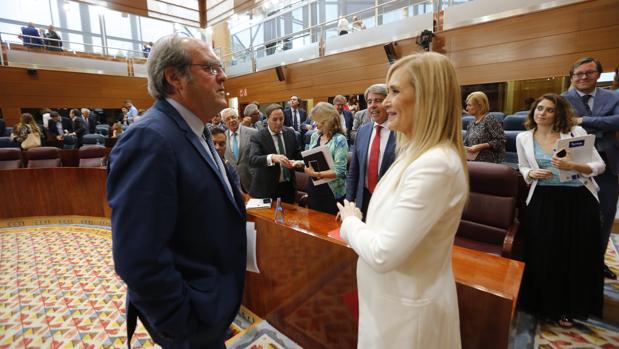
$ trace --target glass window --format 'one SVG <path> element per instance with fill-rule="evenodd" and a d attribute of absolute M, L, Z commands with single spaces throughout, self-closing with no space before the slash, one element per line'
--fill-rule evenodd
<path fill-rule="evenodd" d="M 83 44 L 79 44 L 77 43 L 82 43 L 84 42 L 83 35 L 81 34 L 77 34 L 69 33 L 67 39 L 71 42 L 69 43 L 65 42 L 63 46 L 68 50 L 83 52 L 85 51 L 85 48 Z"/>
<path fill-rule="evenodd" d="M 174 31 L 174 27 L 172 23 L 145 17 L 140 17 L 141 31 L 142 36 L 141 40 L 145 42 L 156 42 L 160 38 L 166 35 L 172 34 Z"/>
<path fill-rule="evenodd" d="M 48 0 L 23 0 L 19 1 L 0 1 L 0 17 L 19 21 L 30 22 L 37 24 L 46 26 L 52 23 L 49 4 Z"/>
<path fill-rule="evenodd" d="M 99 18 L 99 14 L 100 10 L 95 6 L 88 6 L 89 10 L 90 29 L 91 33 L 97 34 L 101 34 Z"/>
<path fill-rule="evenodd" d="M 121 57 L 143 57 L 142 52 L 137 52 L 133 51 L 133 43 L 128 41 L 108 39 L 108 54 L 112 56 Z"/>
<path fill-rule="evenodd" d="M 66 22 L 66 27 L 73 30 L 82 31 L 81 15 L 80 14 L 79 3 L 75 2 L 65 2 L 63 6 L 65 14 Z"/>
<path fill-rule="evenodd" d="M 105 19 L 106 33 L 109 36 L 113 36 L 123 38 L 132 38 L 130 17 L 134 15 L 113 11 L 107 11 L 104 16 Z"/>
<path fill-rule="evenodd" d="M 7 33 L 11 33 L 14 35 L 6 34 L 1 34 L 1 36 L 3 41 L 8 41 L 12 43 L 21 43 L 21 41 L 18 37 L 18 36 L 21 32 L 21 26 L 19 25 L 11 24 L 0 22 L 0 32 Z"/>

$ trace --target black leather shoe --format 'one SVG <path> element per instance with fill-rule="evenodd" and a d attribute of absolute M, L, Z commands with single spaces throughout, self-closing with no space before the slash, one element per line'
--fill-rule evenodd
<path fill-rule="evenodd" d="M 603 273 L 605 278 L 615 280 L 617 279 L 617 275 L 605 264 L 604 263 L 603 269 Z"/>

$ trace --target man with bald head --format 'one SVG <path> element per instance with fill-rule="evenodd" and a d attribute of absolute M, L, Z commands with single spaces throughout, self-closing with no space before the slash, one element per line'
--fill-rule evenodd
<path fill-rule="evenodd" d="M 236 170 L 240 177 L 241 185 L 245 192 L 249 192 L 251 185 L 252 178 L 255 174 L 255 170 L 249 166 L 249 158 L 250 140 L 252 136 L 258 132 L 257 130 L 252 128 L 241 125 L 237 109 L 233 108 L 227 108 L 221 111 L 222 118 L 227 128 L 226 134 L 228 142 L 225 153 L 225 158 Z"/>
<path fill-rule="evenodd" d="M 243 290 L 246 260 L 245 208 L 242 194 L 234 184 L 213 144 L 210 131 L 204 125 L 227 105 L 223 83 L 227 78 L 220 61 L 208 43 L 178 35 L 162 37 L 152 48 L 147 64 L 149 93 L 155 100 L 154 105 L 120 137 L 110 155 L 107 184 L 108 201 L 112 211 L 113 256 L 116 272 L 127 285 L 127 328 L 130 341 L 138 316 L 155 342 L 164 348 L 225 348 L 226 333 L 240 306 Z"/>

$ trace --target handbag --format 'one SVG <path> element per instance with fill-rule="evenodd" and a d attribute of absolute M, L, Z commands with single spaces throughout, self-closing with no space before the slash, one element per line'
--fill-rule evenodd
<path fill-rule="evenodd" d="M 30 132 L 27 137 L 21 144 L 21 148 L 25 150 L 36 147 L 40 147 L 41 145 L 41 139 L 39 134 L 35 132 Z"/>

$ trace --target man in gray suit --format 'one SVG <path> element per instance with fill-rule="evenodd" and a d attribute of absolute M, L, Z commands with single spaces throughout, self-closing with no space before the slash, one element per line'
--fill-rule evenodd
<path fill-rule="evenodd" d="M 594 178 L 600 188 L 599 194 L 600 208 L 602 215 L 601 235 L 602 241 L 602 253 L 605 253 L 616 212 L 619 190 L 618 176 L 619 172 L 619 143 L 617 139 L 617 131 L 619 131 L 619 94 L 603 89 L 597 88 L 596 84 L 603 70 L 599 61 L 590 57 L 584 57 L 575 62 L 570 70 L 570 75 L 572 87 L 562 95 L 568 100 L 577 114 L 576 122 L 590 133 L 596 136 L 595 146 L 606 164 L 606 171 Z M 617 275 L 604 264 L 604 274 L 606 278 L 617 279 Z"/>
<path fill-rule="evenodd" d="M 235 108 L 227 108 L 221 111 L 222 118 L 228 130 L 225 131 L 228 141 L 228 145 L 225 152 L 225 158 L 236 170 L 240 177 L 241 185 L 244 192 L 249 192 L 251 184 L 252 178 L 255 174 L 255 170 L 249 166 L 249 156 L 250 140 L 251 136 L 259 132 L 255 129 L 241 125 L 240 123 L 238 112 Z"/>

